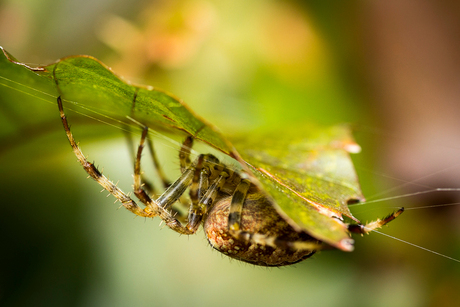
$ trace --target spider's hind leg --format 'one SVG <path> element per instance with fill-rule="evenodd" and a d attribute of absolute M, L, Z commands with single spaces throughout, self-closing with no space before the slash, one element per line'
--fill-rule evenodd
<path fill-rule="evenodd" d="M 401 214 L 404 212 L 404 208 L 401 208 L 382 219 L 378 219 L 375 221 L 373 221 L 363 225 L 361 224 L 352 224 L 348 225 L 348 230 L 353 233 L 357 233 L 362 235 L 367 234 L 368 234 L 373 231 L 382 227 L 395 219 Z"/>
<path fill-rule="evenodd" d="M 229 233 L 236 239 L 251 244 L 257 244 L 263 246 L 269 246 L 276 249 L 305 250 L 314 252 L 320 250 L 328 248 L 328 246 L 312 238 L 307 240 L 301 239 L 301 234 L 297 240 L 287 240 L 279 236 L 265 234 L 258 232 L 251 232 L 242 230 L 241 228 L 243 208 L 247 193 L 251 184 L 248 179 L 242 179 L 233 193 L 229 210 L 228 221 L 227 225 Z M 271 204 L 266 203 L 266 205 L 271 206 Z M 281 218 L 277 215 L 276 213 L 276 218 Z"/>

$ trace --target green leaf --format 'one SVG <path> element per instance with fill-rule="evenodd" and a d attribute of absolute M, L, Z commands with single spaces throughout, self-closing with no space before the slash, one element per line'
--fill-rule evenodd
<path fill-rule="evenodd" d="M 176 134 L 180 131 L 206 143 L 227 154 L 231 152 L 228 141 L 212 126 L 191 112 L 186 105 L 172 95 L 151 87 L 132 85 L 114 74 L 109 68 L 97 60 L 89 56 L 73 56 L 62 59 L 53 64 L 34 68 L 18 62 L 2 49 L 1 62 L 2 76 L 5 72 L 6 83 L 11 79 L 10 74 L 20 75 L 18 86 L 27 84 L 24 88 L 32 88 L 27 90 L 33 95 L 44 93 L 44 97 L 37 97 L 47 100 L 55 100 L 59 94 L 64 101 L 69 101 L 85 109 L 117 120 L 130 125 L 133 119 L 153 129 Z"/>
<path fill-rule="evenodd" d="M 87 56 L 73 56 L 62 59 L 53 64 L 35 68 L 20 63 L 2 49 L 0 56 L 0 85 L 55 104 L 57 96 L 80 107 L 130 125 L 134 120 L 155 130 L 164 131 L 171 133 L 185 133 L 212 146 L 239 161 L 241 165 L 252 177 L 252 181 L 270 196 L 280 215 L 297 230 L 306 232 L 318 239 L 342 250 L 351 250 L 347 228 L 340 218 L 344 215 L 358 222 L 351 214 L 347 205 L 350 200 L 359 201 L 364 199 L 348 152 L 356 152 L 359 147 L 353 140 L 348 127 L 344 126 L 324 128 L 309 126 L 275 129 L 267 131 L 249 133 L 244 137 L 233 140 L 242 155 L 242 159 L 231 143 L 212 126 L 192 113 L 181 101 L 172 95 L 150 87 L 132 85 L 114 74 L 109 68 L 94 58 Z M 51 115 L 57 120 L 57 111 Z"/>
<path fill-rule="evenodd" d="M 359 147 L 353 140 L 350 134 L 350 129 L 346 126 L 339 126 L 323 128 L 310 125 L 306 126 L 277 129 L 260 133 L 247 134 L 244 138 L 234 139 L 233 141 L 245 161 L 249 163 L 256 176 L 262 184 L 263 188 L 274 199 L 279 213 L 297 230 L 303 230 L 324 242 L 344 250 L 348 249 L 349 236 L 346 226 L 340 221 L 331 217 L 340 217 L 344 215 L 358 222 L 351 214 L 347 203 L 364 200 L 352 162 L 349 156 L 349 151 L 354 152 L 359 151 Z"/>

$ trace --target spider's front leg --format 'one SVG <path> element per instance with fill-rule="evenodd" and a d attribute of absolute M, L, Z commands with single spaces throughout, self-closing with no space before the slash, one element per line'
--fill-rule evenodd
<path fill-rule="evenodd" d="M 68 139 L 76 156 L 83 167 L 87 173 L 105 189 L 111 193 L 117 200 L 121 202 L 124 207 L 139 216 L 148 217 L 153 217 L 156 215 L 152 212 L 145 211 L 138 206 L 129 196 L 122 191 L 111 181 L 107 178 L 95 167 L 93 163 L 88 162 L 75 140 L 72 134 L 65 114 L 63 108 L 61 97 L 60 96 L 57 98 L 57 102 L 62 122 Z"/>

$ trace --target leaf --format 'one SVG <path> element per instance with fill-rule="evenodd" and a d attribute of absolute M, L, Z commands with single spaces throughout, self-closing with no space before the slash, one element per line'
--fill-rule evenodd
<path fill-rule="evenodd" d="M 340 217 L 344 215 L 358 222 L 349 211 L 348 202 L 360 201 L 364 200 L 353 165 L 348 152 L 359 152 L 359 146 L 353 141 L 348 126 L 338 126 L 326 128 L 315 127 L 310 125 L 288 129 L 268 131 L 258 134 L 249 134 L 243 138 L 233 140 L 244 160 L 247 161 L 264 188 L 275 201 L 278 211 L 296 230 L 303 230 L 324 242 L 344 250 L 349 250 L 349 236 L 346 226 L 340 221 L 331 217 Z"/>
<path fill-rule="evenodd" d="M 153 129 L 177 134 L 181 131 L 198 139 L 235 158 L 252 177 L 252 181 L 270 196 L 280 215 L 298 231 L 305 231 L 320 240 L 343 250 L 351 250 L 349 236 L 346 225 L 339 219 L 344 215 L 357 221 L 351 214 L 347 205 L 350 200 L 359 201 L 364 199 L 348 152 L 356 152 L 359 147 L 353 140 L 348 127 L 344 126 L 325 128 L 309 126 L 276 129 L 259 133 L 254 132 L 233 140 L 241 152 L 243 160 L 230 142 L 212 126 L 192 113 L 181 101 L 172 95 L 150 87 L 136 86 L 124 81 L 98 60 L 88 56 L 73 56 L 62 59 L 53 64 L 35 68 L 20 63 L 2 49 L 0 56 L 0 76 L 2 85 L 55 104 L 57 95 L 81 107 L 131 125 L 133 119 Z"/>
<path fill-rule="evenodd" d="M 150 87 L 139 86 L 130 84 L 114 74 L 109 68 L 96 59 L 89 56 L 73 56 L 62 59 L 53 64 L 40 67 L 30 67 L 17 61 L 2 48 L 3 53 L 1 56 L 2 72 L 8 71 L 6 78 L 11 80 L 10 74 L 20 75 L 20 84 L 26 84 L 35 90 L 27 90 L 35 95 L 44 94 L 46 100 L 55 99 L 59 94 L 64 101 L 68 101 L 93 112 L 119 120 L 127 124 L 132 124 L 132 118 L 141 123 L 154 129 L 176 134 L 181 131 L 216 148 L 221 151 L 228 154 L 232 151 L 227 140 L 212 126 L 192 113 L 181 101 L 172 95 Z"/>

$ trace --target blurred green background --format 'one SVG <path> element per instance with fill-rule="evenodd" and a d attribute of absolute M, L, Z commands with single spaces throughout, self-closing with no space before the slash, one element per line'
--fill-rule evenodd
<path fill-rule="evenodd" d="M 228 134 L 266 126 L 310 121 L 324 124 L 353 123 L 363 152 L 354 157 L 365 195 L 370 200 L 445 187 L 459 188 L 460 43 L 460 9 L 458 3 L 445 1 L 353 1 L 349 2 L 293 1 L 149 1 L 5 0 L 0 2 L 0 45 L 21 61 L 33 65 L 47 64 L 67 55 L 88 54 L 99 59 L 128 80 L 164 89 L 183 99 L 193 110 Z M 66 140 L 56 107 L 0 85 L 0 166 L 2 199 L 0 219 L 1 246 L 0 261 L 0 306 L 184 306 L 212 305 L 227 306 L 456 306 L 460 300 L 460 264 L 377 234 L 356 239 L 356 252 L 327 251 L 297 265 L 279 269 L 264 269 L 230 260 L 209 248 L 202 232 L 188 238 L 158 227 L 159 222 L 136 218 L 124 209 L 117 210 L 112 197 L 106 198 L 95 183 L 86 179 Z M 460 255 L 459 193 L 442 192 L 354 207 L 351 211 L 364 222 L 382 216 L 400 205 L 407 208 L 443 204 L 455 205 L 408 211 L 383 231 L 389 234 L 458 259 Z M 72 113 L 68 115 L 76 139 L 81 141 L 83 151 L 126 191 L 130 191 L 132 168 L 128 148 L 121 132 L 113 127 L 97 125 Z M 165 168 L 177 171 L 176 149 L 160 142 L 160 158 Z"/>

